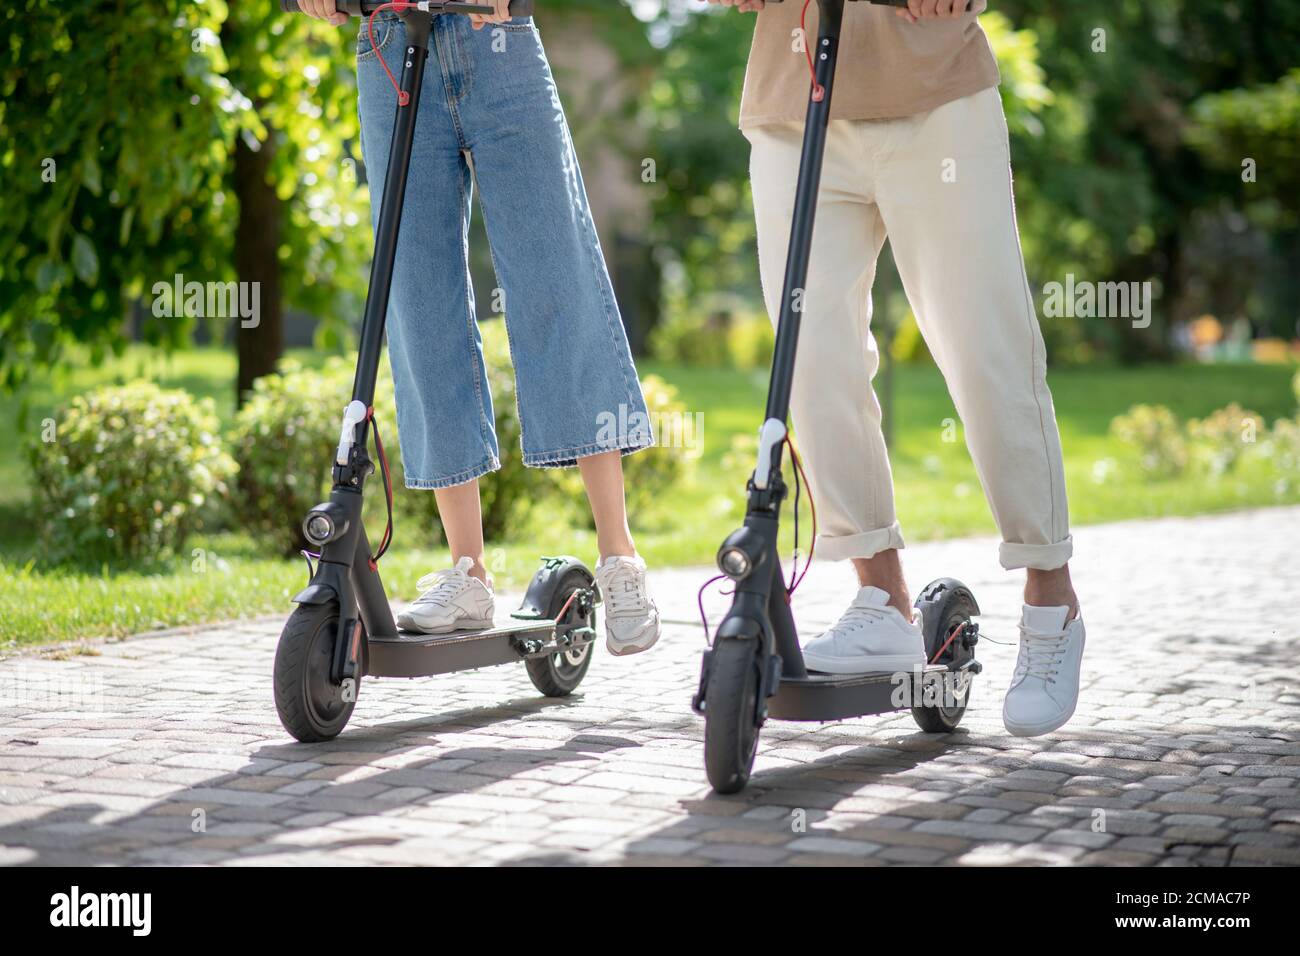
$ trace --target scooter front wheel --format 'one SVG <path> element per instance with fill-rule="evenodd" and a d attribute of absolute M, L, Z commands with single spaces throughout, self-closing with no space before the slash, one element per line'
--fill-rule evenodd
<path fill-rule="evenodd" d="M 289 618 L 281 635 L 275 658 L 273 686 L 277 712 L 283 727 L 300 742 L 319 742 L 332 739 L 342 732 L 354 711 L 360 679 L 347 679 L 341 685 L 331 680 L 331 667 L 339 613 L 338 604 L 332 603 L 321 605 L 300 605 Z"/>
<path fill-rule="evenodd" d="M 707 776 L 714 791 L 720 794 L 736 793 L 745 787 L 749 780 L 757 749 L 760 725 L 758 718 L 759 670 L 757 641 L 743 638 L 720 638 L 711 652 L 705 707 L 705 760 Z"/>

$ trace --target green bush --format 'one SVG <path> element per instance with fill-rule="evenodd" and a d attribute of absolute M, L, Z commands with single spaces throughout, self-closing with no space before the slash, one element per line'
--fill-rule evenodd
<path fill-rule="evenodd" d="M 718 311 L 707 315 L 681 312 L 672 314 L 655 328 L 651 336 L 651 350 L 657 359 L 697 366 L 749 368 L 760 367 L 770 364 L 774 343 L 774 332 L 766 315 Z"/>
<path fill-rule="evenodd" d="M 219 423 L 210 398 L 199 402 L 182 390 L 162 390 L 150 382 L 138 381 L 122 386 L 104 387 L 75 398 L 59 417 L 49 441 L 35 440 L 28 448 L 42 548 L 51 560 L 142 561 L 178 552 L 188 536 L 208 522 L 234 471 L 234 464 L 219 444 Z"/>
<path fill-rule="evenodd" d="M 321 369 L 307 369 L 292 361 L 283 362 L 281 373 L 257 380 L 253 392 L 236 417 L 231 443 L 240 468 L 241 522 L 245 527 L 289 555 L 306 546 L 299 527 L 306 510 L 328 496 L 332 456 L 338 440 L 343 410 L 350 398 L 354 367 L 350 361 L 332 357 Z M 500 447 L 501 469 L 480 479 L 485 538 L 501 540 L 513 523 L 524 518 L 537 498 L 553 488 L 546 480 L 529 474 L 523 465 L 512 367 L 504 329 L 499 322 L 484 326 L 484 349 Z M 396 541 L 426 546 L 441 543 L 441 526 L 434 492 L 430 490 L 407 489 L 390 377 L 381 374 L 376 393 L 376 419 L 389 461 L 393 485 Z M 372 546 L 377 546 L 386 518 L 382 480 L 378 472 L 367 481 L 365 520 Z M 370 450 L 378 465 L 372 438 Z"/>
<path fill-rule="evenodd" d="M 758 457 L 759 445 L 759 437 L 757 432 L 747 431 L 733 435 L 729 446 L 720 459 L 721 470 L 732 488 L 742 486 L 752 473 Z"/>
<path fill-rule="evenodd" d="M 1257 413 L 1244 409 L 1234 402 L 1202 419 L 1189 421 L 1187 428 L 1188 437 L 1195 443 L 1196 450 L 1214 475 L 1221 475 L 1232 471 L 1248 449 L 1252 447 L 1265 428 L 1264 419 Z"/>
<path fill-rule="evenodd" d="M 299 527 L 307 510 L 324 499 L 328 492 L 333 449 L 337 446 L 343 410 L 349 400 L 353 374 L 351 366 L 340 358 L 331 358 L 321 369 L 308 369 L 291 360 L 284 361 L 278 374 L 260 377 L 235 418 L 231 436 L 232 451 L 239 467 L 239 521 L 244 529 L 276 545 L 279 551 L 289 555 L 308 546 Z M 378 538 L 378 530 L 372 528 L 372 537 Z"/>
<path fill-rule="evenodd" d="M 890 356 L 895 362 L 913 364 L 932 363 L 931 356 L 912 311 L 908 309 L 904 318 L 896 331 L 891 345 Z"/>
<path fill-rule="evenodd" d="M 702 430 L 696 427 L 696 419 L 677 398 L 678 390 L 657 375 L 647 375 L 642 378 L 642 388 L 648 410 L 657 433 L 655 445 L 623 459 L 628 511 L 634 515 L 651 507 L 655 501 L 662 500 L 671 489 L 688 478 L 693 469 L 704 438 Z"/>
<path fill-rule="evenodd" d="M 775 331 L 766 315 L 743 317 L 731 324 L 727 339 L 729 356 L 733 365 L 740 368 L 755 368 L 770 367 L 775 345 Z"/>
<path fill-rule="evenodd" d="M 1273 463 L 1279 474 L 1285 479 L 1300 478 L 1300 416 L 1278 419 L 1268 433 L 1262 449 L 1265 456 Z"/>
<path fill-rule="evenodd" d="M 1181 426 L 1173 412 L 1167 406 L 1139 404 L 1112 420 L 1110 432 L 1119 440 L 1138 450 L 1140 467 L 1151 476 L 1170 477 L 1184 473 L 1189 462 L 1189 453 Z"/>
<path fill-rule="evenodd" d="M 658 323 L 651 334 L 650 344 L 652 355 L 661 360 L 699 366 L 715 367 L 725 365 L 727 358 L 727 328 L 725 323 L 718 315 L 705 318 L 684 313 L 672 313 Z"/>

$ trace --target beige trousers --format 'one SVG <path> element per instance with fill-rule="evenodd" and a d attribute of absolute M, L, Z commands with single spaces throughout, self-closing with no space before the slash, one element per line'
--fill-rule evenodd
<path fill-rule="evenodd" d="M 1014 210 L 1007 129 L 996 87 L 918 115 L 892 120 L 834 120 L 830 125 L 792 395 L 792 416 L 820 518 L 817 554 L 835 560 L 870 557 L 883 550 L 903 547 L 879 405 L 871 385 L 880 360 L 870 328 L 872 287 L 877 257 L 887 236 L 922 335 L 946 381 L 965 430 L 967 444 L 1002 538 L 1000 561 L 1005 568 L 1054 569 L 1066 564 L 1072 552 L 1060 441 L 1046 375 L 1046 354 L 1024 268 Z M 751 168 L 761 270 L 768 310 L 775 323 L 779 314 L 802 138 L 802 123 L 750 127 Z"/>

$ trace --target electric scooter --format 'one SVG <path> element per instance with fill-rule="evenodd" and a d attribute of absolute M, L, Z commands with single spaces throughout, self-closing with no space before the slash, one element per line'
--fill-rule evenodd
<path fill-rule="evenodd" d="M 788 588 L 777 547 L 780 509 L 789 492 L 781 471 L 783 452 L 789 443 L 787 420 L 801 316 L 798 300 L 806 282 L 845 2 L 863 0 L 816 0 L 820 8 L 819 34 L 812 55 L 815 60 L 765 419 L 761 429 L 757 464 L 747 484 L 748 502 L 744 525 L 726 538 L 717 555 L 718 569 L 734 583 L 732 603 L 703 656 L 699 685 L 691 706 L 705 718 L 705 763 L 709 783 L 717 793 L 738 793 L 750 779 L 761 727 L 767 718 L 795 721 L 829 721 L 909 709 L 922 731 L 942 733 L 955 729 L 966 711 L 972 679 L 982 668 L 973 655 L 979 628 L 971 619 L 980 613 L 970 589 L 952 578 L 935 579 L 922 590 L 915 604 L 922 617 L 927 664 L 912 673 L 873 673 L 845 676 L 810 672 L 805 665 L 791 608 L 795 577 Z M 796 517 L 801 479 L 798 459 L 790 446 L 795 465 Z M 906 6 L 906 0 L 881 0 L 885 6 Z"/>
<path fill-rule="evenodd" d="M 398 632 L 376 564 L 392 539 L 392 486 L 382 441 L 374 424 L 374 397 L 401 217 L 433 15 L 493 13 L 493 7 L 471 2 L 386 3 L 382 0 L 336 0 L 337 11 L 363 17 L 382 9 L 398 9 L 406 22 L 407 45 L 362 329 L 352 397 L 345 410 L 332 470 L 333 483 L 329 500 L 312 508 L 303 521 L 303 536 L 320 551 L 307 587 L 292 598 L 297 605 L 280 636 L 274 667 L 274 696 L 281 723 L 300 742 L 320 742 L 339 735 L 353 714 L 362 677 L 419 677 L 522 661 L 534 686 L 547 697 L 567 696 L 580 684 L 590 666 L 600 596 L 591 571 L 574 557 L 545 558 L 510 622 L 487 629 L 434 636 Z M 373 552 L 362 519 L 363 488 L 376 467 L 367 447 L 372 431 L 385 488 L 388 522 L 379 549 Z M 531 16 L 534 0 L 511 0 L 511 15 Z M 298 12 L 298 0 L 280 0 L 283 11 Z"/>

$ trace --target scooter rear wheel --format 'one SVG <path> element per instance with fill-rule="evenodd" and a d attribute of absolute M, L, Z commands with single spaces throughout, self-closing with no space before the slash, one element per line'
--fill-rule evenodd
<path fill-rule="evenodd" d="M 723 638 L 717 641 L 710 655 L 710 666 L 705 703 L 705 760 L 707 776 L 714 791 L 720 794 L 736 793 L 745 787 L 750 777 L 757 749 L 760 725 L 757 715 L 759 686 L 758 645 L 753 639 Z"/>
<path fill-rule="evenodd" d="M 951 667 L 973 658 L 973 653 L 960 634 L 951 642 L 948 638 L 962 627 L 971 623 L 973 613 L 979 613 L 973 599 L 959 582 L 950 582 L 954 587 L 935 582 L 925 589 L 924 595 L 934 594 L 937 600 L 926 608 L 926 650 L 929 661 Z M 964 669 L 945 671 L 935 700 L 914 702 L 911 712 L 919 728 L 927 733 L 950 733 L 958 727 L 968 707 L 973 684 L 973 672 Z M 929 626 L 929 615 L 937 615 L 936 626 Z M 917 601 L 918 608 L 925 601 L 924 597 Z"/>
<path fill-rule="evenodd" d="M 360 680 L 353 680 L 338 685 L 331 680 L 331 666 L 339 613 L 337 603 L 321 605 L 300 605 L 291 615 L 282 632 L 275 657 L 273 686 L 277 712 L 283 727 L 300 742 L 320 742 L 335 738 L 344 729 L 354 711 Z"/>
<path fill-rule="evenodd" d="M 564 697 L 572 693 L 584 678 L 590 666 L 593 655 L 594 640 L 575 649 L 557 652 L 547 656 L 528 660 L 525 665 L 530 679 L 537 691 L 548 697 Z M 590 580 L 582 571 L 576 569 L 566 574 L 556 589 L 547 612 L 553 620 L 564 610 L 564 620 L 555 623 L 571 627 L 588 627 L 594 632 L 596 627 L 596 613 L 594 607 L 585 613 L 576 606 L 577 602 L 569 604 L 570 597 L 577 591 L 591 587 Z"/>

